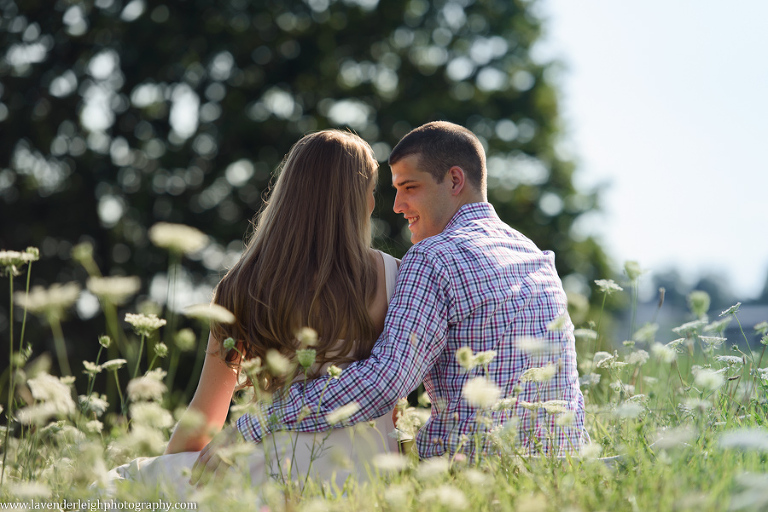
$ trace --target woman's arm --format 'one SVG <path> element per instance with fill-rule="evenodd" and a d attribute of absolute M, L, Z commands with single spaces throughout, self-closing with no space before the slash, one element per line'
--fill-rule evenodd
<path fill-rule="evenodd" d="M 212 436 L 221 429 L 226 419 L 235 386 L 237 382 L 238 372 L 237 368 L 230 368 L 220 355 L 220 343 L 209 335 L 205 358 L 199 382 L 195 394 L 184 415 L 196 414 L 202 414 L 206 422 L 197 429 L 185 429 L 179 426 L 174 430 L 165 452 L 167 454 L 189 451 L 198 451 L 208 444 Z M 183 417 L 179 424 L 183 426 L 185 422 Z"/>

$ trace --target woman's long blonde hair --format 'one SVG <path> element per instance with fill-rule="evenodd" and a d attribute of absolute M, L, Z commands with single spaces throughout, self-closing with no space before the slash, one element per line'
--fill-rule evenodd
<path fill-rule="evenodd" d="M 372 184 L 377 178 L 378 164 L 369 145 L 357 135 L 337 130 L 326 130 L 305 136 L 296 143 L 285 158 L 270 197 L 253 221 L 253 232 L 240 259 L 227 273 L 215 289 L 214 302 L 232 311 L 237 319 L 235 325 L 212 323 L 212 336 L 221 342 L 230 336 L 237 341 L 247 359 L 259 356 L 264 362 L 267 351 L 273 348 L 292 360 L 299 345 L 295 334 L 306 325 L 318 332 L 317 363 L 349 361 L 368 357 L 377 334 L 368 309 L 375 296 L 377 279 L 376 264 L 370 253 L 371 231 L 368 197 Z M 272 390 L 283 384 L 285 379 L 274 377 L 261 384 L 265 389 Z"/>

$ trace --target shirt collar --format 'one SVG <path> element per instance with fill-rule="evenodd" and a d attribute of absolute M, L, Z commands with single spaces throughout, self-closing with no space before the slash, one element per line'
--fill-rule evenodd
<path fill-rule="evenodd" d="M 487 202 L 477 202 L 463 205 L 459 208 L 444 229 L 444 231 L 454 230 L 470 222 L 483 219 L 494 219 L 498 218 L 493 205 Z"/>

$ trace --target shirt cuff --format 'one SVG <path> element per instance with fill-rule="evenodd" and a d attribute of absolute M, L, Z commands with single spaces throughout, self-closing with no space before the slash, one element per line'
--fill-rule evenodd
<path fill-rule="evenodd" d="M 255 415 L 245 414 L 236 420 L 236 425 L 237 429 L 241 434 L 245 440 L 257 443 L 261 442 L 264 437 L 268 434 L 267 430 L 262 428 L 257 417 Z"/>

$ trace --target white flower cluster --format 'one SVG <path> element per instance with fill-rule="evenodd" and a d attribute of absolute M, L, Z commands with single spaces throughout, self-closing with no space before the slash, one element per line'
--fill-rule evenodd
<path fill-rule="evenodd" d="M 33 397 L 37 402 L 18 410 L 17 417 L 22 424 L 29 425 L 43 425 L 52 417 L 67 416 L 75 412 L 75 403 L 72 397 L 69 383 L 70 379 L 64 381 L 46 373 L 42 373 L 36 377 L 28 380 L 27 384 Z"/>
<path fill-rule="evenodd" d="M 112 304 L 117 305 L 123 304 L 132 296 L 139 291 L 141 284 L 140 278 L 135 276 L 113 276 L 109 277 L 90 277 L 87 281 L 86 286 L 89 291 L 101 299 Z"/>
<path fill-rule="evenodd" d="M 360 405 L 356 402 L 351 402 L 347 404 L 339 407 L 333 411 L 326 415 L 326 421 L 331 425 L 344 422 L 357 412 L 360 410 Z"/>
<path fill-rule="evenodd" d="M 222 306 L 215 304 L 196 304 L 188 307 L 184 310 L 184 314 L 188 317 L 197 319 L 203 321 L 211 321 L 223 324 L 234 324 L 236 320 L 234 314 Z"/>
<path fill-rule="evenodd" d="M 149 230 L 148 234 L 151 241 L 155 245 L 173 252 L 188 254 L 192 254 L 202 249 L 208 245 L 209 239 L 206 234 L 195 228 L 181 224 L 177 224 L 160 222 L 153 225 Z"/>
<path fill-rule="evenodd" d="M 165 319 L 160 319 L 154 314 L 144 315 L 146 314 L 137 314 L 127 313 L 125 317 L 126 322 L 132 325 L 135 333 L 142 336 L 150 336 L 155 331 L 167 323 Z"/>
<path fill-rule="evenodd" d="M 79 284 L 73 282 L 65 284 L 54 283 L 48 289 L 38 286 L 33 287 L 29 293 L 17 292 L 14 296 L 19 305 L 33 313 L 43 315 L 50 319 L 59 319 L 63 317 L 63 313 L 76 302 L 80 294 L 81 289 Z"/>
<path fill-rule="evenodd" d="M 593 281 L 598 287 L 599 291 L 608 295 L 619 291 L 623 291 L 623 288 L 621 287 L 612 280 L 608 279 L 601 279 Z"/>
<path fill-rule="evenodd" d="M 486 409 L 492 407 L 498 400 L 501 394 L 501 389 L 494 383 L 484 377 L 475 377 L 465 383 L 462 391 L 462 395 L 471 406 Z"/>
<path fill-rule="evenodd" d="M 20 269 L 23 265 L 39 260 L 39 249 L 30 246 L 25 252 L 0 250 L 0 267 L 3 267 L 7 273 L 14 276 L 19 274 Z"/>
<path fill-rule="evenodd" d="M 127 392 L 129 399 L 133 402 L 155 400 L 159 401 L 167 390 L 166 386 L 162 381 L 165 376 L 165 372 L 159 368 L 149 372 L 145 375 L 129 381 L 127 388 Z"/>

